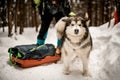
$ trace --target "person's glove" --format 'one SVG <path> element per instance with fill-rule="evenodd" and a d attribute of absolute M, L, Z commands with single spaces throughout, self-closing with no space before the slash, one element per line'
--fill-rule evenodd
<path fill-rule="evenodd" d="M 36 5 L 37 8 L 40 4 L 40 0 L 34 0 L 34 2 Z"/>
<path fill-rule="evenodd" d="M 70 12 L 69 15 L 71 17 L 76 16 L 76 14 L 74 12 Z"/>

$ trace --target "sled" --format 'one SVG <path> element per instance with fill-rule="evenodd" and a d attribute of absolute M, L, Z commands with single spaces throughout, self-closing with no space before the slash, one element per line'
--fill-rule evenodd
<path fill-rule="evenodd" d="M 58 61 L 60 59 L 60 55 L 57 55 L 53 56 L 47 56 L 43 59 L 33 60 L 35 59 L 26 59 L 24 60 L 16 58 L 13 56 L 12 57 L 12 63 L 17 65 L 23 68 L 25 68 L 37 66 L 48 63 L 52 63 Z"/>
<path fill-rule="evenodd" d="M 23 68 L 26 68 L 40 65 L 48 63 L 52 63 L 58 61 L 60 58 L 60 54 L 56 54 L 55 52 L 56 50 L 54 46 L 55 45 L 50 44 L 46 44 L 42 45 L 30 44 L 32 45 L 21 45 L 9 48 L 8 53 L 9 51 L 9 55 L 10 61 L 13 65 L 17 65 Z"/>

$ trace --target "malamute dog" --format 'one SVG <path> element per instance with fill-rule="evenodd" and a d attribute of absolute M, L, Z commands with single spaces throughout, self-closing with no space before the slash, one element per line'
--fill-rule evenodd
<path fill-rule="evenodd" d="M 63 41 L 61 48 L 61 60 L 63 61 L 64 67 L 64 73 L 68 75 L 71 71 L 70 70 L 70 66 L 73 62 L 73 60 L 75 60 L 77 58 L 81 59 L 83 64 L 83 75 L 88 76 L 90 75 L 88 69 L 88 64 L 90 52 L 92 49 L 92 41 L 89 31 L 88 27 L 89 25 L 88 15 L 86 13 L 86 16 L 84 18 L 80 17 L 64 17 L 60 20 L 57 22 L 55 26 L 57 30 L 57 33 L 58 39 L 64 38 L 61 40 L 63 40 L 62 43 Z"/>

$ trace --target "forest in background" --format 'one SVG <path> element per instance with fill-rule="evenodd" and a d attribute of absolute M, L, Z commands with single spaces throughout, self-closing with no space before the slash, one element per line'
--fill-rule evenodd
<path fill-rule="evenodd" d="M 40 17 L 38 11 L 38 9 L 33 7 L 32 4 L 33 4 L 33 0 L 1 0 L 0 3 L 0 29 L 2 29 L 4 33 L 5 30 L 4 27 L 8 27 L 8 36 L 11 37 L 13 33 L 12 32 L 13 27 L 14 29 L 14 33 L 19 34 L 17 33 L 22 34 L 24 31 L 24 27 L 35 27 L 36 31 L 38 31 L 38 28 L 41 22 Z M 71 8 L 71 10 L 77 14 L 82 15 L 86 12 L 88 12 L 89 17 L 91 22 L 90 25 L 93 26 L 98 26 L 105 23 L 106 22 L 110 21 L 113 17 L 112 15 L 114 10 L 114 8 L 115 6 L 119 8 L 119 7 L 120 3 L 117 2 L 120 2 L 120 0 L 69 0 Z M 19 32 L 18 30 L 19 27 Z M 120 9 L 117 9 L 119 10 L 120 10 Z M 120 12 L 120 11 L 117 11 L 119 12 Z"/>

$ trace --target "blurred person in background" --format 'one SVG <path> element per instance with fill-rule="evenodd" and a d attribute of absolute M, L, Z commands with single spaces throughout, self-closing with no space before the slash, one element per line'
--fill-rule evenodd
<path fill-rule="evenodd" d="M 45 40 L 47 35 L 48 29 L 52 20 L 53 20 L 54 17 L 56 22 L 61 18 L 65 16 L 68 16 L 70 12 L 70 5 L 68 0 L 34 0 L 35 5 L 38 7 L 39 13 L 41 17 L 42 23 L 41 22 L 41 27 L 39 31 L 39 33 L 37 37 L 37 44 L 40 45 L 44 44 Z M 59 39 L 57 42 L 58 47 L 61 42 Z"/>

